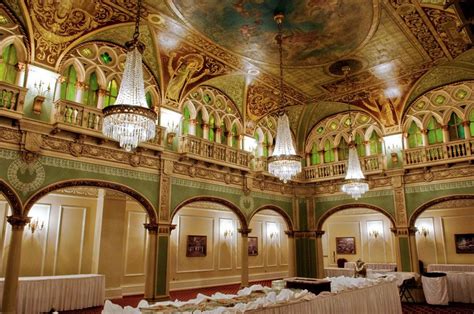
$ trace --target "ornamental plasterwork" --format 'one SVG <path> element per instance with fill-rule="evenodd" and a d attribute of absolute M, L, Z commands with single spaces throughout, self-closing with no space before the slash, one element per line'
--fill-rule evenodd
<path fill-rule="evenodd" d="M 474 177 L 474 168 L 467 166 L 466 167 L 462 167 L 438 169 L 432 169 L 428 171 L 419 172 L 411 174 L 411 173 L 405 175 L 405 181 L 408 185 L 408 183 L 428 183 L 434 181 L 440 180 L 455 179 L 461 178 Z"/>
<path fill-rule="evenodd" d="M 469 188 L 474 188 L 474 180 L 462 180 L 464 181 L 441 182 L 430 184 L 422 184 L 414 186 L 407 186 L 404 191 L 408 194 L 418 193 L 429 192 L 444 190 L 458 189 Z M 474 174 L 472 170 L 470 170 L 471 174 Z"/>
<path fill-rule="evenodd" d="M 244 94 L 246 82 L 246 76 L 242 75 L 229 75 L 225 76 L 219 77 L 206 81 L 206 85 L 214 87 L 220 90 L 226 94 L 234 103 L 239 110 L 240 114 L 242 115 L 244 111 L 243 109 L 245 104 L 244 98 Z"/>
<path fill-rule="evenodd" d="M 450 200 L 441 202 L 433 205 L 428 208 L 427 210 L 438 209 L 446 209 L 467 208 L 474 208 L 474 199 L 453 199 L 455 200 Z"/>
<path fill-rule="evenodd" d="M 61 53 L 74 41 L 91 31 L 102 27 L 118 23 L 129 22 L 134 20 L 134 16 L 124 10 L 119 8 L 109 0 L 85 1 L 79 3 L 69 0 L 54 2 L 45 2 L 43 3 L 38 0 L 26 0 L 26 6 L 28 7 L 34 34 L 35 50 L 34 60 L 47 66 L 54 67 Z M 120 5 L 128 9 L 135 10 L 135 3 L 124 1 L 120 1 Z M 144 10 L 142 14 L 147 14 Z"/>
<path fill-rule="evenodd" d="M 28 193 L 39 189 L 44 182 L 46 177 L 46 173 L 44 168 L 42 164 L 39 160 L 34 160 L 30 162 L 25 162 L 21 157 L 17 157 L 9 166 L 7 170 L 7 175 L 8 179 L 12 186 L 19 191 L 24 195 L 27 195 Z"/>

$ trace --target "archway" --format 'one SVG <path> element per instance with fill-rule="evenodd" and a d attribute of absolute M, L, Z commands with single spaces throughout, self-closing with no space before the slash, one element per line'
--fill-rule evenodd
<path fill-rule="evenodd" d="M 11 207 L 13 216 L 14 215 L 20 217 L 22 214 L 23 209 L 22 208 L 22 203 L 19 197 L 12 187 L 11 187 L 4 181 L 0 179 L 0 192 L 5 198 L 8 202 Z"/>
<path fill-rule="evenodd" d="M 141 194 L 133 189 L 124 185 L 111 182 L 88 179 L 82 179 L 80 180 L 68 180 L 55 183 L 43 188 L 30 197 L 26 203 L 24 209 L 24 215 L 27 215 L 32 206 L 40 199 L 49 193 L 56 190 L 72 187 L 94 187 L 115 190 L 131 197 L 141 204 L 147 213 L 150 223 L 156 224 L 157 220 L 157 215 L 152 204 Z"/>
<path fill-rule="evenodd" d="M 247 224 L 243 215 L 237 207 L 230 202 L 220 198 L 212 197 L 195 197 L 184 201 L 177 206 L 173 212 L 171 220 L 176 229 L 171 233 L 169 243 L 169 273 L 170 280 L 169 284 L 170 290 L 190 289 L 205 286 L 223 285 L 241 282 L 242 268 L 241 253 L 243 240 L 241 233 L 247 231 Z"/>
<path fill-rule="evenodd" d="M 419 261 L 420 271 L 422 266 L 426 270 L 430 264 L 474 264 L 474 257 L 472 254 L 462 254 L 465 253 L 472 253 L 472 248 L 469 244 L 472 240 L 472 234 L 474 234 L 474 227 L 471 222 L 474 221 L 474 194 L 460 194 L 441 197 L 428 201 L 417 208 L 410 217 L 409 224 L 416 231 L 414 235 L 415 236 L 416 250 Z"/>
<path fill-rule="evenodd" d="M 355 262 L 360 259 L 367 263 L 368 267 L 374 269 L 389 269 L 394 270 L 396 267 L 397 255 L 396 236 L 390 231 L 395 225 L 395 221 L 392 216 L 383 209 L 377 206 L 360 203 L 354 203 L 350 204 L 345 204 L 332 208 L 324 213 L 319 219 L 317 225 L 317 234 L 321 234 L 319 253 L 317 258 L 324 268 L 326 275 L 331 276 L 335 276 L 344 275 L 346 271 L 352 272 L 352 270 L 340 270 L 332 269 L 335 267 L 342 268 L 351 266 Z M 322 270 L 323 269 L 319 269 L 319 274 Z"/>
<path fill-rule="evenodd" d="M 277 213 L 285 220 L 288 230 L 288 231 L 292 232 L 294 230 L 292 221 L 290 217 L 283 209 L 279 207 L 274 205 L 268 204 L 269 205 L 264 205 L 256 209 L 251 213 L 249 217 L 249 221 L 251 221 L 254 216 L 255 215 L 259 212 L 260 212 L 264 210 L 271 210 Z"/>

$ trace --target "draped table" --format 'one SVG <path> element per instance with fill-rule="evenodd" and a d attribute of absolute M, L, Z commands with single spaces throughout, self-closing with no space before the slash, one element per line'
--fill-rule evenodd
<path fill-rule="evenodd" d="M 367 269 L 376 270 L 395 271 L 397 265 L 395 264 L 397 263 L 365 263 Z M 355 267 L 356 263 L 354 262 L 347 262 L 344 264 L 344 268 L 352 269 L 352 271 Z"/>
<path fill-rule="evenodd" d="M 451 271 L 462 272 L 474 272 L 474 264 L 429 264 L 427 267 L 427 271 L 430 272 L 447 272 Z"/>
<path fill-rule="evenodd" d="M 447 276 L 448 289 L 448 293 L 449 301 L 451 302 L 474 303 L 474 272 L 446 272 Z"/>
<path fill-rule="evenodd" d="M 53 308 L 58 311 L 79 309 L 103 305 L 105 297 L 105 278 L 103 275 L 91 274 L 81 274 L 77 275 L 50 276 L 34 277 L 19 277 L 17 300 L 17 313 L 26 313 L 30 314 L 49 311 Z M 0 307 L 2 302 L 4 283 L 4 278 L 0 278 Z"/>

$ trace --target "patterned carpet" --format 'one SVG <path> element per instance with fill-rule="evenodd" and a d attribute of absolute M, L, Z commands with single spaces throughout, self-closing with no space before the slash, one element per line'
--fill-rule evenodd
<path fill-rule="evenodd" d="M 474 314 L 474 304 L 451 303 L 449 306 L 435 306 L 424 304 L 402 303 L 403 314 L 425 314 L 429 313 L 442 314 L 450 313 L 463 314 L 465 313 Z M 210 295 L 218 291 L 227 294 L 234 294 L 240 289 L 238 284 L 232 285 L 195 289 L 191 290 L 173 291 L 170 292 L 170 296 L 172 300 L 188 300 L 194 298 L 199 293 Z M 143 296 L 139 295 L 137 296 L 128 296 L 121 299 L 115 299 L 111 301 L 114 303 L 123 306 L 129 305 L 135 308 Z M 89 308 L 89 309 L 70 311 L 64 311 L 60 313 L 69 313 L 98 314 L 102 312 L 102 307 Z M 252 282 L 252 284 L 260 284 L 266 286 L 270 286 L 272 281 L 260 281 L 258 282 Z"/>

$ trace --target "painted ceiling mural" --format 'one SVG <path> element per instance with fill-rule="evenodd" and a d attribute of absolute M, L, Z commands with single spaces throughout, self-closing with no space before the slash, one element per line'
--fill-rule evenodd
<path fill-rule="evenodd" d="M 434 86 L 459 80 L 474 78 L 474 59 L 472 49 L 466 53 L 472 43 L 472 35 L 460 27 L 465 23 L 453 6 L 447 8 L 430 0 L 308 0 L 291 1 L 275 0 L 168 0 L 164 1 L 144 0 L 142 15 L 142 40 L 148 45 L 143 58 L 158 83 L 162 99 L 160 105 L 178 110 L 187 96 L 202 85 L 215 86 L 234 100 L 245 118 L 255 124 L 282 107 L 288 108 L 292 129 L 299 141 L 305 138 L 314 125 L 326 117 L 347 110 L 347 103 L 370 114 L 388 131 L 399 124 L 404 108 L 419 95 Z M 24 23 L 25 37 L 31 49 L 30 61 L 57 70 L 63 58 L 78 45 L 91 41 L 109 41 L 120 45 L 132 34 L 136 1 L 114 0 L 80 1 L 4 0 L 4 4 Z M 278 53 L 275 38 L 278 30 L 272 16 L 276 8 L 284 9 L 286 17 L 284 28 L 284 103 L 280 104 Z M 350 67 L 349 75 L 345 78 L 343 69 L 346 65 Z"/>
<path fill-rule="evenodd" d="M 285 14 L 283 41 L 283 64 L 291 66 L 314 66 L 334 61 L 352 52 L 361 46 L 371 34 L 378 16 L 378 8 L 377 1 L 371 0 L 304 0 L 300 1 L 262 0 L 237 0 L 233 1 L 211 0 L 201 0 L 197 6 L 194 0 L 172 0 L 171 2 L 186 22 L 199 31 L 205 34 L 213 41 L 229 50 L 259 62 L 279 64 L 278 46 L 275 39 L 277 28 L 273 15 L 276 8 L 282 10 Z M 364 8 L 364 14 L 360 14 L 359 8 Z M 339 23 L 342 17 L 346 23 Z"/>

